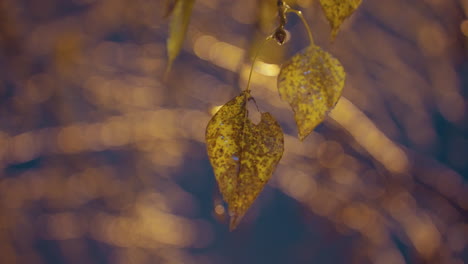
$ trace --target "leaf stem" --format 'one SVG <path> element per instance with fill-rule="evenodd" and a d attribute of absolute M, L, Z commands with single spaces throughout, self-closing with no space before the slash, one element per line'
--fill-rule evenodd
<path fill-rule="evenodd" d="M 254 65 L 261 50 L 266 43 L 268 41 L 273 38 L 272 37 L 271 35 L 264 40 L 263 41 L 258 48 L 253 59 L 249 75 L 247 83 L 246 91 L 249 92 L 250 92 L 250 87 L 251 79 L 254 67 Z"/>
<path fill-rule="evenodd" d="M 314 41 L 311 30 L 301 11 L 290 8 L 289 8 L 285 11 L 288 12 L 292 12 L 296 14 L 301 20 L 305 27 L 307 31 L 311 46 L 312 45 L 314 45 Z"/>

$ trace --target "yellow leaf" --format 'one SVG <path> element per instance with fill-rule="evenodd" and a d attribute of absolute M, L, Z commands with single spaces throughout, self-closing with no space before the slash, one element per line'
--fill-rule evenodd
<path fill-rule="evenodd" d="M 254 124 L 248 117 L 247 102 L 251 97 L 248 91 L 244 91 L 220 108 L 207 125 L 206 134 L 207 151 L 221 194 L 228 205 L 231 218 L 230 229 L 234 229 L 263 188 L 269 179 L 282 156 L 284 147 L 283 138 L 283 133 L 279 124 L 270 113 L 262 113 L 260 123 Z"/>
<path fill-rule="evenodd" d="M 166 73 L 168 73 L 172 66 L 173 62 L 179 53 L 181 49 L 183 44 L 190 19 L 192 8 L 193 8 L 194 0 L 178 0 L 174 3 L 175 5 L 172 11 L 172 15 L 169 27 L 169 37 L 167 41 L 168 63 Z"/>
<path fill-rule="evenodd" d="M 295 119 L 299 132 L 299 138 L 302 140 L 311 133 L 314 128 L 324 120 L 328 112 L 334 107 L 341 95 L 344 86 L 345 72 L 342 66 L 338 60 L 317 46 L 311 45 L 294 56 L 282 66 L 278 79 L 278 87 L 281 99 L 289 103 L 295 114 Z"/>
<path fill-rule="evenodd" d="M 320 3 L 327 19 L 332 29 L 331 36 L 333 40 L 336 36 L 340 26 L 346 18 L 347 18 L 358 8 L 362 1 L 363 0 L 320 0 Z"/>

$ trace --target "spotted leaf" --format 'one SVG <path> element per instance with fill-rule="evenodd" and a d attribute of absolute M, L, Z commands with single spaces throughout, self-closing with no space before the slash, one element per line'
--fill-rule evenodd
<path fill-rule="evenodd" d="M 343 21 L 347 18 L 358 8 L 362 1 L 363 0 L 320 0 L 321 6 L 330 25 L 332 29 L 331 36 L 333 40 L 335 38 Z"/>
<path fill-rule="evenodd" d="M 249 92 L 245 91 L 220 108 L 207 125 L 206 134 L 207 151 L 221 193 L 229 208 L 230 219 L 230 230 L 234 229 L 270 178 L 283 153 L 284 146 L 283 139 L 283 133 L 279 124 L 270 113 L 262 113 L 260 123 L 254 124 L 248 117 L 247 102 L 251 97 Z"/>
<path fill-rule="evenodd" d="M 328 112 L 334 107 L 341 95 L 344 86 L 345 76 L 345 72 L 342 66 L 338 60 L 317 46 L 311 45 L 294 56 L 282 66 L 278 79 L 278 88 L 281 99 L 289 103 L 295 114 L 295 120 L 298 127 L 299 137 L 302 141 L 311 133 L 314 128 L 324 120 Z"/>

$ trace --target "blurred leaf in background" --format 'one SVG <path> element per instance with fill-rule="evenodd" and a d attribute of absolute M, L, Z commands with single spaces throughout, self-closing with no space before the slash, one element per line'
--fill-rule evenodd
<path fill-rule="evenodd" d="M 167 67 L 166 72 L 169 72 L 175 59 L 179 53 L 183 45 L 185 38 L 186 33 L 190 20 L 192 10 L 195 0 L 178 0 L 173 3 L 169 3 L 167 14 L 172 16 L 170 21 L 169 33 L 169 37 L 167 41 L 168 63 Z"/>

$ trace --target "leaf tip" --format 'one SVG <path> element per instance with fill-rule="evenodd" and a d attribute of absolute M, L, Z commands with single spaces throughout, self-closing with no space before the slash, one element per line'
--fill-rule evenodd
<path fill-rule="evenodd" d="M 240 214 L 233 213 L 231 216 L 230 221 L 229 230 L 232 231 L 237 227 L 240 222 L 241 218 L 242 220 L 243 215 L 238 215 Z"/>
<path fill-rule="evenodd" d="M 308 122 L 304 123 L 300 118 L 296 112 L 295 117 L 296 123 L 298 130 L 298 137 L 301 142 L 305 140 L 310 133 L 314 130 L 317 125 L 317 124 L 312 123 Z"/>
<path fill-rule="evenodd" d="M 310 133 L 311 132 L 301 131 L 301 128 L 298 129 L 300 129 L 298 135 L 299 139 L 301 142 L 305 140 Z"/>
<path fill-rule="evenodd" d="M 339 28 L 335 28 L 333 29 L 332 30 L 330 36 L 330 42 L 333 43 L 334 43 L 335 40 L 339 30 Z"/>
<path fill-rule="evenodd" d="M 167 65 L 165 71 L 163 79 L 165 81 L 167 81 L 172 68 L 173 60 L 170 60 Z"/>

